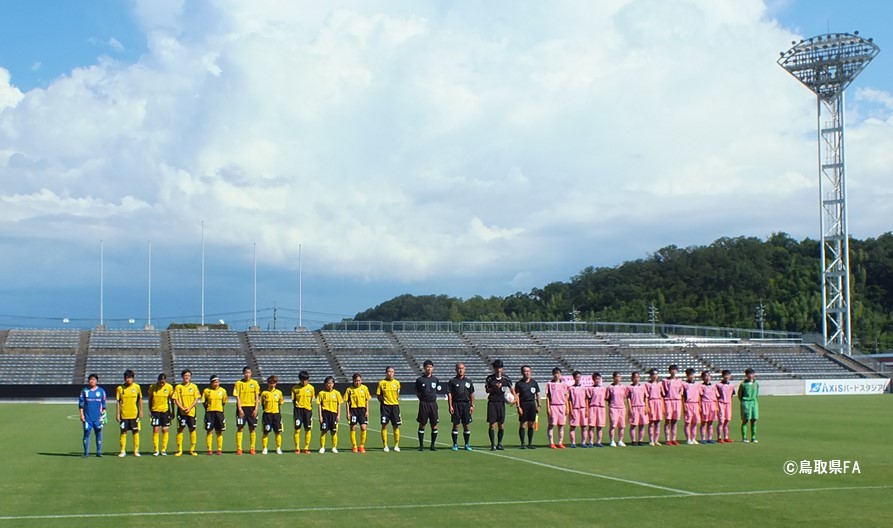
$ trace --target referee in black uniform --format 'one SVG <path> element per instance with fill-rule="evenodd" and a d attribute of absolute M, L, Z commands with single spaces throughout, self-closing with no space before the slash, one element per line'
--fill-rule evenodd
<path fill-rule="evenodd" d="M 453 451 L 458 451 L 458 424 L 463 424 L 464 448 L 467 452 L 473 450 L 469 444 L 470 436 L 469 425 L 472 421 L 472 415 L 474 411 L 474 386 L 471 380 L 465 377 L 465 364 L 460 362 L 456 364 L 456 376 L 448 381 L 448 403 L 451 416 L 452 428 Z"/>
<path fill-rule="evenodd" d="M 537 381 L 532 378 L 531 373 L 531 367 L 524 365 L 521 369 L 522 379 L 515 383 L 514 389 L 518 399 L 519 419 L 519 429 L 520 447 L 523 449 L 535 449 L 533 443 L 533 439 L 537 417 L 540 410 L 540 389 Z M 525 443 L 525 433 L 526 435 L 526 446 Z"/>
<path fill-rule="evenodd" d="M 431 438 L 430 451 L 438 451 L 435 445 L 437 439 L 439 418 L 437 398 L 437 394 L 440 384 L 438 378 L 433 375 L 434 365 L 431 360 L 426 360 L 423 365 L 424 369 L 424 374 L 415 380 L 415 391 L 419 401 L 417 420 L 419 424 L 418 436 L 419 444 L 419 451 L 424 451 L 424 441 L 425 425 L 430 422 L 431 430 Z"/>
<path fill-rule="evenodd" d="M 503 370 L 504 366 L 502 360 L 496 359 L 492 365 L 494 372 L 485 379 L 485 388 L 488 395 L 487 420 L 489 425 L 490 450 L 504 450 L 502 442 L 504 434 L 504 425 L 506 412 L 505 408 L 506 404 L 506 391 L 511 392 L 514 397 L 513 385 L 509 377 L 504 374 Z"/>

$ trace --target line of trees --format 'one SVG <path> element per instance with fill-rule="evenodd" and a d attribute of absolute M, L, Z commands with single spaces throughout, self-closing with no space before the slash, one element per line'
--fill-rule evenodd
<path fill-rule="evenodd" d="M 647 322 L 649 305 L 654 303 L 664 323 L 756 328 L 756 307 L 764 304 L 764 329 L 821 333 L 820 242 L 812 239 L 797 241 L 784 233 L 776 233 L 764 240 L 753 237 L 721 238 L 709 245 L 680 248 L 674 245 L 664 247 L 645 258 L 626 262 L 614 267 L 587 267 L 566 282 L 554 282 L 543 287 L 504 296 L 458 298 L 445 295 L 401 295 L 355 315 L 356 320 L 379 321 L 419 320 L 444 321 L 552 321 L 572 320 L 574 312 L 579 321 Z M 854 341 L 861 350 L 874 352 L 890 350 L 893 344 L 893 235 L 887 232 L 880 237 L 863 240 L 851 239 L 850 252 Z"/>

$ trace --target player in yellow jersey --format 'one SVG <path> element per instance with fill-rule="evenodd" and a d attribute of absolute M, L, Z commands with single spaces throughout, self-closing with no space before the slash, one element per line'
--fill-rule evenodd
<path fill-rule="evenodd" d="M 249 446 L 250 454 L 255 454 L 257 417 L 260 391 L 260 386 L 258 382 L 251 378 L 252 374 L 250 367 L 245 366 L 243 370 L 243 378 L 234 384 L 233 395 L 236 400 L 236 422 L 237 426 L 236 439 L 237 449 L 235 454 L 242 455 L 243 430 L 246 424 L 249 428 Z"/>
<path fill-rule="evenodd" d="M 149 403 L 151 419 L 151 423 L 153 427 L 153 456 L 167 455 L 167 449 L 169 438 L 169 428 L 171 417 L 170 409 L 171 401 L 174 391 L 174 387 L 170 384 L 166 382 L 166 375 L 162 372 L 157 379 L 157 383 L 149 386 Z M 159 433 L 161 433 L 161 444 L 159 447 Z"/>
<path fill-rule="evenodd" d="M 282 438 L 281 434 L 283 429 L 281 417 L 281 406 L 284 401 L 284 396 L 282 392 L 276 388 L 278 381 L 277 376 L 270 376 L 267 380 L 267 389 L 262 392 L 260 396 L 260 401 L 263 408 L 262 425 L 263 423 L 262 454 L 266 455 L 268 452 L 268 436 L 271 431 L 275 434 L 276 449 L 276 453 L 281 455 Z"/>
<path fill-rule="evenodd" d="M 387 437 L 387 426 L 390 422 L 393 430 L 394 442 L 394 452 L 400 452 L 399 443 L 400 436 L 399 427 L 401 424 L 401 419 L 399 403 L 400 382 L 394 378 L 395 369 L 389 365 L 385 371 L 386 377 L 379 382 L 376 393 L 377 397 L 380 402 L 381 420 L 382 428 L 381 433 L 383 445 L 383 452 L 389 452 Z"/>
<path fill-rule="evenodd" d="M 205 427 L 207 434 L 206 439 L 206 443 L 208 455 L 212 455 L 212 431 L 216 432 L 217 442 L 217 454 L 221 456 L 223 447 L 223 432 L 225 429 L 225 422 L 224 407 L 228 399 L 226 390 L 221 387 L 218 375 L 212 375 L 210 378 L 210 387 L 204 389 L 202 396 L 202 402 L 205 408 Z"/>
<path fill-rule="evenodd" d="M 313 410 L 312 405 L 316 396 L 314 386 L 309 383 L 309 373 L 305 370 L 299 371 L 299 384 L 294 386 L 291 391 L 291 397 L 294 407 L 293 411 L 295 428 L 294 434 L 295 448 L 295 453 L 310 453 L 311 433 Z M 300 431 L 303 427 L 304 433 L 304 437 L 303 450 L 301 449 Z"/>
<path fill-rule="evenodd" d="M 196 450 L 196 412 L 195 408 L 200 400 L 201 393 L 197 385 L 191 382 L 191 377 L 192 373 L 188 368 L 181 372 L 182 383 L 175 386 L 173 400 L 177 407 L 178 421 L 178 427 L 176 439 L 177 449 L 175 456 L 182 456 L 183 438 L 184 431 L 188 426 L 190 433 L 190 455 L 197 456 Z"/>
<path fill-rule="evenodd" d="M 334 379 L 331 375 L 324 379 L 324 389 L 319 392 L 317 396 L 321 434 L 320 439 L 320 446 L 319 453 L 325 453 L 325 436 L 327 432 L 331 432 L 332 442 L 332 453 L 338 454 L 337 445 L 337 430 L 343 398 L 340 393 L 334 389 Z"/>
<path fill-rule="evenodd" d="M 126 446 L 127 432 L 131 430 L 133 438 L 134 456 L 139 457 L 139 441 L 140 421 L 142 417 L 142 395 L 140 386 L 134 382 L 135 372 L 129 369 L 124 372 L 124 385 L 118 386 L 116 392 L 116 419 L 120 424 L 120 450 L 119 457 L 126 457 Z"/>
<path fill-rule="evenodd" d="M 365 453 L 365 445 L 367 432 L 368 414 L 369 404 L 371 397 L 368 387 L 362 384 L 362 376 L 358 373 L 354 373 L 352 377 L 353 384 L 347 388 L 344 395 L 344 399 L 347 404 L 348 415 L 350 423 L 350 437 L 353 452 Z M 356 436 L 356 429 L 358 426 L 361 431 L 359 445 Z"/>

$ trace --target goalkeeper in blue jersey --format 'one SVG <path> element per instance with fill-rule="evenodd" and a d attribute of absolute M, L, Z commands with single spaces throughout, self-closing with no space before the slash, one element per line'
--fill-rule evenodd
<path fill-rule="evenodd" d="M 106 394 L 103 388 L 98 386 L 98 374 L 89 374 L 88 379 L 88 386 L 81 391 L 78 402 L 80 417 L 83 428 L 83 457 L 87 457 L 89 453 L 89 445 L 91 432 L 95 432 L 96 454 L 97 458 L 102 456 L 102 430 L 106 415 Z"/>

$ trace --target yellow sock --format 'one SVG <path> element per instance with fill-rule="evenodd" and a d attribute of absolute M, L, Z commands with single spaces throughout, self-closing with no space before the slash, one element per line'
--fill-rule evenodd
<path fill-rule="evenodd" d="M 383 428 L 381 432 L 382 444 L 383 442 L 383 447 L 388 447 L 387 436 L 387 429 Z"/>
<path fill-rule="evenodd" d="M 399 444 L 400 438 L 400 431 L 397 427 L 394 430 L 394 444 L 396 448 Z"/>
<path fill-rule="evenodd" d="M 304 449 L 308 451 L 309 451 L 311 443 L 312 432 L 308 427 L 305 431 L 305 440 Z"/>
<path fill-rule="evenodd" d="M 267 449 L 268 445 L 268 435 L 266 434 L 265 433 L 262 437 L 262 447 L 263 449 Z"/>
<path fill-rule="evenodd" d="M 126 433 L 120 435 L 120 452 L 124 452 L 126 448 Z"/>
<path fill-rule="evenodd" d="M 364 430 L 361 430 L 360 439 L 360 446 L 365 446 L 367 436 L 367 432 L 364 428 Z"/>
<path fill-rule="evenodd" d="M 237 430 L 236 435 L 237 450 L 242 450 L 243 433 L 242 431 L 238 431 Z"/>
<path fill-rule="evenodd" d="M 195 451 L 197 440 L 197 433 L 195 430 L 191 430 L 190 433 L 190 441 L 191 451 Z"/>
<path fill-rule="evenodd" d="M 357 444 L 356 431 L 352 429 L 350 432 L 350 439 L 352 448 L 356 448 Z"/>
<path fill-rule="evenodd" d="M 176 437 L 177 452 L 182 452 L 183 440 L 184 435 L 182 430 L 181 430 L 177 432 Z"/>
<path fill-rule="evenodd" d="M 221 433 L 217 433 L 217 441 L 218 451 L 222 451 L 223 449 L 223 434 Z"/>
<path fill-rule="evenodd" d="M 337 448 L 338 438 L 337 432 L 333 432 L 332 437 L 332 446 L 333 448 Z"/>
<path fill-rule="evenodd" d="M 300 431 L 296 430 L 294 434 L 295 451 L 299 451 L 301 449 L 300 436 Z"/>
<path fill-rule="evenodd" d="M 325 447 L 325 434 L 321 433 L 319 440 L 320 449 Z"/>
<path fill-rule="evenodd" d="M 168 447 L 169 441 L 169 431 L 163 431 L 162 434 L 162 451 L 166 452 Z"/>
<path fill-rule="evenodd" d="M 282 437 L 281 433 L 276 433 L 275 442 L 276 440 L 276 445 L 277 449 L 281 449 L 282 445 Z"/>
<path fill-rule="evenodd" d="M 154 452 L 158 452 L 159 448 L 159 433 L 157 432 L 153 432 L 153 448 Z"/>
<path fill-rule="evenodd" d="M 133 437 L 134 451 L 137 452 L 139 451 L 140 443 L 140 438 L 138 432 L 134 433 Z"/>
<path fill-rule="evenodd" d="M 212 449 L 212 445 L 213 433 L 209 432 L 208 431 L 206 438 L 207 451 L 211 451 Z"/>
<path fill-rule="evenodd" d="M 255 449 L 256 443 L 256 437 L 257 435 L 255 430 L 250 430 L 249 435 L 249 449 Z"/>

